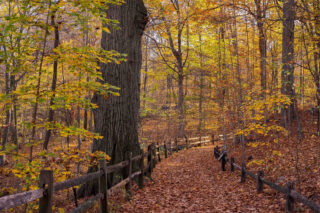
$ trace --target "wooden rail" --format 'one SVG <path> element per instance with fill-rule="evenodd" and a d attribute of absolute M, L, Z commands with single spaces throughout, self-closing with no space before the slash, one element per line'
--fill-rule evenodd
<path fill-rule="evenodd" d="M 133 173 L 129 172 L 129 177 L 128 177 L 107 190 L 106 178 L 107 174 L 118 171 L 126 167 L 132 167 L 132 162 L 139 160 L 143 162 L 144 158 L 142 157 L 145 155 L 139 155 L 129 159 L 129 161 L 124 161 L 114 165 L 106 167 L 106 163 L 104 160 L 99 162 L 99 171 L 63 181 L 64 182 L 53 183 L 53 172 L 45 170 L 41 171 L 40 176 L 40 189 L 25 192 L 7 196 L 0 197 L 0 210 L 5 210 L 40 199 L 39 204 L 39 212 L 52 212 L 52 197 L 54 193 L 59 191 L 83 184 L 94 180 L 98 180 L 99 186 L 99 193 L 92 198 L 70 212 L 82 212 L 92 207 L 94 203 L 100 200 L 100 204 L 102 203 L 106 204 L 104 208 L 101 207 L 101 212 L 108 212 L 107 208 L 107 204 L 105 201 L 108 195 L 118 188 L 127 185 L 135 176 L 143 175 L 145 170 L 144 165 L 140 162 L 140 169 Z M 139 178 L 140 180 L 139 184 L 143 184 L 143 178 Z"/>
<path fill-rule="evenodd" d="M 2 197 L 0 197 L 0 210 L 7 210 L 14 207 L 34 201 L 39 199 L 39 213 L 52 213 L 52 202 L 54 193 L 63 190 L 87 183 L 93 181 L 98 180 L 99 189 L 99 193 L 71 211 L 73 213 L 83 212 L 91 208 L 96 202 L 100 201 L 100 212 L 104 213 L 108 212 L 108 196 L 121 187 L 125 186 L 128 197 L 131 195 L 131 183 L 134 178 L 138 176 L 138 182 L 139 188 L 144 188 L 144 176 L 152 177 L 150 176 L 156 164 L 161 161 L 161 153 L 166 158 L 175 151 L 177 152 L 185 148 L 188 149 L 194 146 L 197 146 L 211 142 L 215 142 L 213 140 L 209 140 L 209 136 L 200 136 L 202 137 L 176 139 L 167 143 L 159 144 L 155 145 L 154 143 L 148 146 L 147 156 L 142 150 L 141 153 L 143 154 L 132 157 L 130 153 L 129 160 L 123 161 L 114 165 L 107 166 L 105 160 L 99 161 L 99 170 L 95 172 L 86 174 L 81 176 L 56 183 L 54 183 L 53 176 L 53 171 L 47 170 L 42 170 L 40 173 L 40 178 L 39 189 Z M 107 175 L 118 171 L 125 168 L 127 169 L 127 177 L 107 190 Z M 139 170 L 132 172 L 132 163 L 139 160 Z M 144 161 L 146 155 L 147 159 L 147 164 L 146 167 Z"/>
<path fill-rule="evenodd" d="M 258 171 L 256 175 L 246 169 L 245 165 L 241 166 L 237 165 L 234 161 L 234 158 L 232 157 L 228 160 L 227 161 L 225 152 L 221 152 L 218 146 L 217 145 L 214 149 L 214 155 L 217 159 L 221 161 L 221 166 L 223 171 L 225 171 L 225 164 L 229 161 L 230 163 L 230 171 L 233 172 L 235 168 L 241 171 L 241 182 L 244 182 L 246 180 L 246 176 L 248 176 L 257 181 L 257 189 L 258 193 L 263 191 L 264 184 L 269 186 L 271 188 L 286 195 L 286 212 L 293 212 L 294 208 L 294 201 L 300 202 L 312 210 L 317 213 L 320 213 L 320 205 L 310 200 L 306 197 L 300 194 L 296 191 L 294 189 L 294 184 L 293 182 L 289 182 L 285 187 L 274 183 L 270 181 L 263 177 L 264 175 L 263 171 Z"/>

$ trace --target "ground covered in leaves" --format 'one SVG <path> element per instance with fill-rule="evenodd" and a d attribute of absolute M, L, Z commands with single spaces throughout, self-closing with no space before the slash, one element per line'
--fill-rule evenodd
<path fill-rule="evenodd" d="M 221 171 L 221 164 L 213 156 L 213 146 L 204 146 L 182 151 L 174 154 L 157 165 L 152 175 L 154 182 L 146 181 L 146 187 L 141 190 L 135 190 L 131 201 L 127 202 L 120 201 L 117 212 L 215 212 L 285 212 L 285 196 L 267 186 L 264 187 L 263 193 L 256 193 L 256 182 L 249 177 L 245 183 L 240 183 L 240 171 L 230 172 L 230 163 L 227 164 L 227 171 Z M 252 172 L 263 171 L 267 179 L 279 185 L 285 186 L 289 182 L 295 182 L 295 190 L 316 203 L 320 204 L 320 152 L 319 137 L 316 133 L 316 118 L 308 112 L 302 111 L 302 122 L 304 137 L 299 142 L 297 123 L 294 122 L 288 136 L 279 136 L 275 140 L 267 137 L 252 143 L 257 146 L 246 146 L 245 151 L 247 169 Z M 231 140 L 227 142 L 228 158 L 234 157 L 236 163 L 240 166 L 241 158 L 241 151 L 240 144 L 234 144 Z M 312 212 L 308 208 L 299 203 L 295 203 L 295 212 Z M 253 163 L 264 161 L 259 164 Z"/>
<path fill-rule="evenodd" d="M 157 165 L 152 176 L 155 182 L 149 181 L 146 183 L 146 187 L 133 193 L 132 200 L 123 204 L 118 212 L 215 212 L 284 212 L 284 206 L 285 200 L 283 195 L 267 190 L 263 193 L 257 193 L 254 180 L 249 180 L 245 183 L 240 183 L 240 172 L 221 171 L 221 165 L 213 156 L 213 146 L 206 146 L 194 148 L 173 154 L 170 158 L 164 160 Z"/>

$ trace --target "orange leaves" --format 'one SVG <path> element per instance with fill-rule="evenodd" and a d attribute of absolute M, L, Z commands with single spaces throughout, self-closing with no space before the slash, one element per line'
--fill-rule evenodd
<path fill-rule="evenodd" d="M 222 172 L 219 163 L 213 159 L 212 152 L 213 147 L 202 147 L 200 148 L 187 150 L 174 155 L 157 165 L 153 175 L 155 183 L 153 184 L 149 182 L 143 190 L 139 190 L 133 193 L 134 194 L 131 201 L 122 205 L 120 212 L 209 212 L 267 212 L 276 212 L 281 211 L 280 202 L 272 196 L 263 196 L 263 200 L 256 192 L 255 184 L 250 183 L 240 184 L 240 178 L 239 173 Z"/>

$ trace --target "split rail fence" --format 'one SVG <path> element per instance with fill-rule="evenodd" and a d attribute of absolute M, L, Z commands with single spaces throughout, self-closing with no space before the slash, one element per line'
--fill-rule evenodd
<path fill-rule="evenodd" d="M 0 210 L 7 210 L 39 199 L 39 213 L 51 213 L 52 211 L 53 197 L 54 193 L 93 181 L 98 181 L 99 193 L 90 198 L 79 206 L 78 206 L 76 196 L 75 198 L 76 208 L 71 211 L 73 213 L 83 212 L 89 209 L 98 202 L 99 202 L 100 213 L 108 213 L 108 197 L 112 192 L 121 187 L 125 186 L 126 192 L 129 197 L 131 196 L 131 183 L 133 179 L 137 177 L 137 181 L 140 189 L 144 187 L 144 176 L 151 178 L 151 174 L 157 162 L 161 161 L 161 153 L 166 158 L 174 152 L 178 152 L 180 150 L 202 145 L 210 142 L 214 143 L 213 136 L 210 141 L 209 136 L 203 136 L 201 137 L 176 139 L 167 143 L 160 144 L 158 143 L 149 145 L 147 151 L 147 164 L 145 167 L 145 152 L 141 151 L 142 154 L 132 157 L 132 152 L 129 157 L 129 160 L 120 162 L 118 164 L 107 166 L 106 161 L 104 160 L 99 161 L 99 169 L 95 172 L 86 174 L 82 176 L 66 180 L 62 182 L 54 183 L 53 172 L 52 170 L 42 170 L 40 173 L 39 189 L 6 196 L 0 197 Z M 126 168 L 127 177 L 120 182 L 108 189 L 108 174 L 124 170 Z M 139 168 L 137 171 L 133 172 L 132 168 L 133 162 L 139 162 Z"/>
<path fill-rule="evenodd" d="M 229 161 L 227 158 L 227 153 L 224 151 L 221 152 L 219 147 L 217 145 L 214 149 L 214 157 L 221 161 L 221 165 L 222 171 L 226 171 L 225 167 L 227 162 L 230 162 L 230 171 L 233 172 L 237 169 L 241 171 L 241 182 L 245 182 L 247 176 L 255 180 L 257 184 L 257 192 L 263 192 L 264 185 L 268 185 L 271 188 L 281 193 L 285 194 L 286 198 L 286 202 L 285 207 L 286 212 L 294 212 L 294 203 L 295 201 L 299 202 L 303 204 L 315 212 L 320 213 L 320 205 L 310 200 L 306 197 L 294 190 L 294 183 L 290 182 L 285 186 L 281 186 L 270 181 L 264 178 L 264 171 L 258 171 L 256 175 L 253 173 L 247 170 L 245 165 L 240 166 L 236 164 L 234 159 L 232 156 Z"/>

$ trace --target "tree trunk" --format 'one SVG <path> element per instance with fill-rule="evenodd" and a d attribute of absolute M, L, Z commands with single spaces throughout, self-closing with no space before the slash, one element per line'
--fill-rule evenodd
<path fill-rule="evenodd" d="M 277 49 L 277 42 L 275 41 L 271 49 L 271 53 L 272 67 L 272 82 L 270 87 L 271 89 L 271 93 L 273 94 L 277 94 L 278 82 L 278 66 Z"/>
<path fill-rule="evenodd" d="M 36 134 L 36 128 L 37 114 L 39 101 L 40 95 L 41 78 L 42 72 L 42 68 L 44 60 L 45 50 L 46 50 L 48 33 L 49 18 L 50 14 L 49 9 L 46 19 L 46 24 L 43 42 L 41 57 L 39 67 L 38 74 L 37 78 L 38 77 L 36 88 L 36 98 L 35 103 L 33 107 L 32 114 L 32 126 L 33 124 L 31 136 L 29 143 L 30 143 L 29 159 L 30 163 L 32 161 L 33 151 L 33 146 Z M 49 1 L 48 7 L 50 10 L 51 5 L 51 1 Z M 40 52 L 40 47 L 39 50 Z"/>
<path fill-rule="evenodd" d="M 145 37 L 145 65 L 144 81 L 143 84 L 143 107 L 144 111 L 146 108 L 146 104 L 147 88 L 148 72 L 148 47 L 149 49 L 148 44 L 149 44 L 148 39 L 149 38 Z"/>
<path fill-rule="evenodd" d="M 259 34 L 259 42 L 260 62 L 260 67 L 261 93 L 261 97 L 264 98 L 265 98 L 267 86 L 266 81 L 266 61 L 267 51 L 266 42 L 266 38 L 264 30 L 264 23 L 265 13 L 262 8 L 261 5 L 262 2 L 259 0 L 255 0 L 255 3 L 257 12 L 256 17 Z"/>
<path fill-rule="evenodd" d="M 52 79 L 51 90 L 53 93 L 52 97 L 50 98 L 49 111 L 48 122 L 51 123 L 53 122 L 54 118 L 54 110 L 50 107 L 54 105 L 55 94 L 57 81 L 58 60 L 59 59 L 55 59 L 53 65 L 53 75 Z M 51 25 L 54 26 L 54 33 L 55 37 L 54 42 L 54 48 L 57 48 L 59 45 L 59 27 L 57 23 L 56 25 L 55 19 L 55 15 L 52 15 L 51 18 Z M 50 139 L 51 133 L 51 129 L 47 129 L 49 130 L 46 130 L 45 138 L 43 146 L 43 149 L 48 150 L 48 144 Z"/>
<path fill-rule="evenodd" d="M 104 82 L 120 88 L 120 96 L 109 96 L 107 99 L 100 95 L 95 94 L 92 101 L 100 107 L 94 110 L 94 122 L 95 132 L 99 133 L 104 139 L 94 140 L 93 145 L 93 151 L 102 151 L 108 154 L 111 158 L 111 164 L 123 161 L 130 151 L 135 156 L 140 153 L 140 148 L 138 138 L 138 122 L 140 102 L 140 71 L 142 62 L 141 47 L 141 39 L 147 20 L 147 11 L 142 0 L 130 0 L 120 6 L 110 6 L 107 12 L 108 19 L 119 20 L 119 25 L 118 30 L 109 26 L 111 33 L 103 32 L 101 44 L 103 49 L 108 50 L 114 50 L 127 55 L 127 61 L 120 64 L 112 63 L 104 64 L 100 64 L 101 70 L 103 76 Z"/>
<path fill-rule="evenodd" d="M 8 134 L 10 118 L 10 113 L 9 109 L 6 109 L 6 114 L 5 125 L 4 130 L 2 134 L 2 151 L 5 150 L 6 142 L 7 144 Z M 7 96 L 8 96 L 10 92 L 9 81 L 9 74 L 7 70 L 8 70 L 7 66 L 6 64 L 5 77 L 5 92 Z"/>
<path fill-rule="evenodd" d="M 12 138 L 12 140 L 17 147 L 16 146 L 17 151 L 19 147 L 18 140 L 17 123 L 17 106 L 16 101 L 17 98 L 15 94 L 13 93 L 11 95 L 12 101 L 13 107 L 12 105 L 11 116 L 11 123 L 10 127 Z M 10 79 L 10 92 L 13 92 L 16 90 L 16 84 L 15 75 L 13 74 L 11 74 Z"/>
<path fill-rule="evenodd" d="M 295 4 L 294 0 L 285 0 L 283 7 L 283 20 L 282 55 L 282 61 L 283 67 L 282 65 L 281 82 L 281 93 L 290 97 L 291 103 L 289 106 L 282 109 L 282 117 L 285 127 L 294 117 L 294 90 L 293 86 L 294 80 L 294 63 L 293 65 L 294 57 L 294 30 L 295 8 Z"/>
<path fill-rule="evenodd" d="M 200 91 L 199 98 L 199 112 L 198 129 L 199 134 L 201 137 L 201 133 L 203 125 L 202 126 L 203 120 L 203 97 L 204 77 L 203 62 L 202 47 L 202 43 L 201 30 L 199 30 L 199 43 L 200 51 L 199 49 L 200 57 L 200 83 L 199 87 Z"/>
<path fill-rule="evenodd" d="M 166 19 L 163 12 L 163 8 L 160 9 L 162 13 L 162 19 L 165 24 L 166 32 L 168 38 L 171 51 L 175 58 L 176 62 L 175 64 L 177 68 L 178 94 L 178 99 L 177 110 L 179 114 L 179 118 L 178 137 L 184 137 L 185 122 L 184 107 L 184 87 L 183 89 L 184 81 L 184 67 L 187 61 L 188 57 L 188 49 L 185 51 L 187 51 L 187 55 L 184 60 L 183 58 L 182 45 L 182 33 L 184 26 L 185 23 L 182 22 L 182 20 L 179 1 L 177 0 L 176 1 L 172 1 L 172 3 L 175 9 L 175 11 L 177 15 L 177 24 L 176 28 L 177 32 L 177 38 L 176 36 L 177 41 L 176 44 L 177 46 L 175 48 L 175 43 L 174 41 L 175 37 L 173 37 L 170 28 L 169 23 Z M 187 35 L 187 47 L 189 41 Z"/>
<path fill-rule="evenodd" d="M 184 135 L 184 129 L 185 125 L 184 116 L 184 98 L 183 83 L 184 79 L 183 68 L 184 67 L 180 66 L 178 68 L 178 103 L 179 121 L 179 126 L 178 135 L 179 137 L 183 137 Z"/>
<path fill-rule="evenodd" d="M 320 71 L 318 66 L 318 62 L 320 53 L 317 52 L 317 48 L 318 47 L 314 47 L 315 51 L 314 52 L 314 73 L 313 75 L 316 87 L 316 91 L 317 105 L 317 135 L 319 135 L 320 129 Z M 319 48 L 318 49 L 320 49 L 320 42 L 318 45 Z"/>
<path fill-rule="evenodd" d="M 243 130 L 244 126 L 243 115 L 243 111 L 242 107 L 243 103 L 242 88 L 242 83 L 240 66 L 239 53 L 238 43 L 237 24 L 237 19 L 235 14 L 235 10 L 233 10 L 234 20 L 234 24 L 233 22 L 234 28 L 235 30 L 233 35 L 234 39 L 234 47 L 236 58 L 236 67 L 237 73 L 236 71 L 237 77 L 236 75 L 238 86 L 238 90 L 239 100 L 238 104 L 239 104 L 237 112 L 238 116 L 238 121 L 239 129 Z M 245 165 L 245 146 L 244 135 L 240 135 L 241 149 L 241 159 L 242 165 Z M 232 2 L 235 3 L 235 1 Z"/>
<path fill-rule="evenodd" d="M 131 151 L 133 156 L 140 154 L 140 149 L 138 137 L 138 128 L 140 101 L 140 83 L 142 59 L 141 48 L 141 41 L 144 29 L 147 22 L 147 11 L 142 0 L 131 0 L 120 6 L 110 5 L 109 9 L 106 11 L 108 19 L 118 20 L 120 25 L 116 28 L 109 27 L 110 33 L 102 32 L 101 47 L 106 50 L 113 50 L 127 55 L 126 61 L 119 64 L 114 63 L 100 64 L 100 71 L 102 72 L 103 82 L 120 88 L 120 96 L 110 96 L 107 98 L 98 94 L 94 94 L 92 101 L 99 106 L 93 110 L 95 132 L 100 134 L 104 138 L 93 140 L 92 152 L 99 151 L 103 151 L 111 157 L 111 165 L 126 159 Z M 78 192 L 79 198 L 88 195 L 98 193 L 98 186 L 96 182 L 90 182 L 80 188 Z M 113 179 L 114 175 L 109 175 L 108 188 L 115 183 Z M 96 170 L 98 168 L 90 167 L 89 172 Z M 134 165 L 133 169 L 137 169 Z"/>
<path fill-rule="evenodd" d="M 320 40 L 317 40 L 317 41 L 314 48 L 314 66 L 315 72 L 314 76 L 316 85 L 317 96 L 316 94 L 317 100 L 317 134 L 319 137 L 320 131 Z M 315 32 L 316 36 L 320 37 L 320 15 L 319 17 L 320 9 L 320 1 L 318 0 L 313 1 L 315 13 L 319 15 L 315 15 Z"/>

